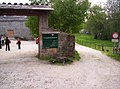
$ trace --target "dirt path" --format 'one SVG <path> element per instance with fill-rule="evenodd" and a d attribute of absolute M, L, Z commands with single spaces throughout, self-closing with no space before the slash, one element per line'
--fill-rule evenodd
<path fill-rule="evenodd" d="M 1 51 L 0 49 L 0 89 L 120 89 L 120 63 L 109 58 L 101 53 L 101 52 L 76 44 L 76 49 L 80 54 L 81 55 L 81 59 L 79 62 L 75 62 L 71 65 L 60 66 L 56 65 L 52 65 L 47 62 L 43 61 L 41 61 L 36 58 L 35 57 L 37 53 L 37 46 L 34 41 L 26 42 L 27 41 L 22 42 L 22 49 L 20 50 L 18 50 L 16 46 L 15 41 L 12 41 L 11 47 L 11 51 L 4 51 L 4 47 Z"/>

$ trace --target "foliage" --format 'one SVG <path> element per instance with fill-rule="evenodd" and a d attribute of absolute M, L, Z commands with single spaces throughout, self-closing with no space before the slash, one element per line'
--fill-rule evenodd
<path fill-rule="evenodd" d="M 120 27 L 120 0 L 108 0 L 106 4 L 105 3 L 104 7 L 99 5 L 94 5 L 94 6 L 90 8 L 88 18 L 86 24 L 86 29 L 88 29 L 94 36 L 94 38 L 99 39 L 107 40 L 109 39 L 110 41 L 111 37 L 111 36 L 113 32 L 117 32 L 120 33 L 120 29 L 119 31 Z"/>
<path fill-rule="evenodd" d="M 38 37 L 38 17 L 36 16 L 30 16 L 26 18 L 28 19 L 25 24 L 28 28 L 29 28 L 31 32 L 34 37 Z"/>
<path fill-rule="evenodd" d="M 120 27 L 120 14 L 119 16 L 120 12 L 120 0 L 108 0 L 107 5 L 106 3 L 106 8 L 105 9 L 107 13 L 107 19 L 108 19 L 107 23 L 108 23 L 107 27 L 109 30 L 110 34 L 114 33 L 112 32 L 116 32 L 120 33 L 120 29 L 119 31 Z"/>
<path fill-rule="evenodd" d="M 106 35 L 107 33 L 104 28 L 105 28 L 106 15 L 102 7 L 97 5 L 95 5 L 89 9 L 89 13 L 88 18 L 86 24 L 86 29 L 92 33 L 93 36 L 94 34 L 94 38 L 97 39 L 108 39 L 106 38 L 107 36 Z"/>
<path fill-rule="evenodd" d="M 49 20 L 49 25 L 51 28 L 60 29 L 60 30 L 68 33 L 72 33 L 79 32 L 80 28 L 80 25 L 84 22 L 85 18 L 87 15 L 87 13 L 86 13 L 90 5 L 88 1 L 89 0 L 85 0 L 81 2 L 79 2 L 75 0 L 52 0 L 54 1 L 53 4 L 54 2 L 53 6 L 54 10 L 50 15 Z"/>
<path fill-rule="evenodd" d="M 86 16 L 87 16 L 87 13 L 86 13 L 90 5 L 90 2 L 89 4 L 88 0 L 81 1 L 77 0 L 51 0 L 52 4 L 53 9 L 54 7 L 54 12 L 53 10 L 49 17 L 49 27 L 54 29 L 58 29 L 65 32 L 70 33 L 72 33 L 79 32 L 79 31 L 81 28 Z M 30 30 L 34 36 L 37 36 L 38 34 L 38 18 L 33 16 L 32 17 L 28 17 L 28 22 L 27 20 L 26 25 L 29 29 L 30 27 Z M 46 0 L 29 0 L 33 3 L 41 3 L 41 2 L 45 3 L 49 2 Z"/>
<path fill-rule="evenodd" d="M 65 64 L 70 64 L 74 61 L 70 58 L 61 59 L 57 58 L 51 58 L 49 61 L 50 63 L 55 64 L 61 64 L 62 62 L 63 66 Z"/>
<path fill-rule="evenodd" d="M 75 56 L 74 60 L 80 60 L 80 55 L 76 50 L 75 52 Z"/>
<path fill-rule="evenodd" d="M 55 63 L 56 64 L 61 64 L 62 62 L 63 66 L 65 64 L 70 64 L 74 62 L 72 61 L 79 61 L 80 60 L 80 56 L 78 52 L 76 50 L 75 52 L 75 57 L 67 57 L 63 60 L 62 58 L 62 60 L 59 58 L 50 58 L 49 62 L 53 64 Z"/>
<path fill-rule="evenodd" d="M 104 7 L 99 5 L 96 5 L 90 8 L 87 22 L 86 23 L 86 29 L 90 31 L 91 31 L 91 32 L 94 36 L 94 38 L 98 39 L 111 40 L 111 36 L 113 32 L 118 32 L 120 35 L 120 14 L 119 16 L 120 12 L 120 0 L 108 0 L 106 4 L 105 3 Z"/>

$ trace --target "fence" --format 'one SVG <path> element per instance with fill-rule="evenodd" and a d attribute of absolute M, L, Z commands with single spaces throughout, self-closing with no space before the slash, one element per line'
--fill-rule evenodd
<path fill-rule="evenodd" d="M 91 42 L 80 40 L 76 40 L 76 44 L 77 43 L 81 45 L 89 47 L 95 49 L 106 52 L 110 52 L 114 54 L 120 54 L 120 48 L 117 47 L 117 45 L 111 45 L 105 44 L 101 43 L 103 44 Z"/>

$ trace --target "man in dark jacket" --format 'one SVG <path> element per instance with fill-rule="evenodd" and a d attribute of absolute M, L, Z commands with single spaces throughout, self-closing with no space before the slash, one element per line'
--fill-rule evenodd
<path fill-rule="evenodd" d="M 9 37 L 6 37 L 5 42 L 6 48 L 6 52 L 7 50 L 10 51 L 10 45 L 11 41 L 7 38 Z"/>

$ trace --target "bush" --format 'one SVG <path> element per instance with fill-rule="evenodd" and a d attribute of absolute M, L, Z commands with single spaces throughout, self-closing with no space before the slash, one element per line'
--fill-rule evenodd
<path fill-rule="evenodd" d="M 60 57 L 56 58 L 52 58 L 48 61 L 53 64 L 56 63 L 62 63 L 63 65 L 66 64 L 70 64 L 74 61 L 70 58 L 64 57 Z"/>
<path fill-rule="evenodd" d="M 46 55 L 48 56 L 42 56 L 39 58 L 37 54 L 37 56 L 35 56 L 41 60 L 46 60 L 50 62 L 52 64 L 62 64 L 62 65 L 66 64 L 70 64 L 74 62 L 74 60 L 78 60 L 76 61 L 80 60 L 80 57 L 77 51 L 75 51 L 75 57 L 53 57 Z"/>

